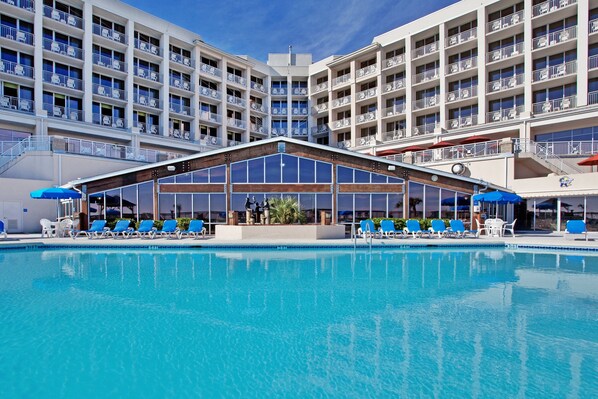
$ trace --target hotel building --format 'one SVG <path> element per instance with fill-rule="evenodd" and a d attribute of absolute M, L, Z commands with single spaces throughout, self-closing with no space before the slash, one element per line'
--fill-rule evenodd
<path fill-rule="evenodd" d="M 0 196 L 0 217 L 8 219 L 13 231 L 26 231 L 27 207 L 22 199 L 33 189 L 146 164 L 280 136 L 342 148 L 477 179 L 511 189 L 528 200 L 504 216 L 518 219 L 519 229 L 562 230 L 566 219 L 585 218 L 591 229 L 598 229 L 598 174 L 576 163 L 598 151 L 598 0 L 462 1 L 374 38 L 372 44 L 348 54 L 313 62 L 310 54 L 270 54 L 267 64 L 245 56 L 236 56 L 203 42 L 200 36 L 115 0 L 75 1 L 41 0 L 0 0 L 0 180 L 16 189 Z M 438 217 L 436 208 L 423 201 L 407 217 Z M 427 199 L 425 183 L 413 186 Z"/>

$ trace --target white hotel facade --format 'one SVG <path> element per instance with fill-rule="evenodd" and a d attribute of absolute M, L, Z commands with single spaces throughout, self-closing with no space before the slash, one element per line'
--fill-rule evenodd
<path fill-rule="evenodd" d="M 527 204 L 508 214 L 523 229 L 562 230 L 565 219 L 585 217 L 591 229 L 598 230 L 598 173 L 576 163 L 598 151 L 598 0 L 538 0 L 462 1 L 374 38 L 372 44 L 349 54 L 313 62 L 310 54 L 270 54 L 267 63 L 225 52 L 202 41 L 199 35 L 115 0 L 0 0 L 0 184 L 14 188 L 0 193 L 0 218 L 8 219 L 12 231 L 28 231 L 27 215 L 34 206 L 23 199 L 34 189 L 147 163 L 283 135 L 462 174 L 504 186 L 527 198 Z M 417 217 L 426 216 L 425 209 L 418 209 Z"/>

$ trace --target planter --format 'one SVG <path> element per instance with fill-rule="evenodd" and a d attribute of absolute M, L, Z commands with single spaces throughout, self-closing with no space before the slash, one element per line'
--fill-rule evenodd
<path fill-rule="evenodd" d="M 215 238 L 221 240 L 287 240 L 295 240 L 299 241 L 304 240 L 337 239 L 345 238 L 345 225 L 276 225 L 216 225 L 215 234 Z"/>

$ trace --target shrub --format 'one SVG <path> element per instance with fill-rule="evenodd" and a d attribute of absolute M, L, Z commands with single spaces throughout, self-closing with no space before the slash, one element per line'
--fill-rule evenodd
<path fill-rule="evenodd" d="M 305 223 L 306 217 L 300 210 L 299 204 L 297 199 L 293 197 L 288 196 L 281 199 L 279 198 L 275 198 L 270 201 L 270 213 L 271 221 L 274 223 L 286 224 Z"/>

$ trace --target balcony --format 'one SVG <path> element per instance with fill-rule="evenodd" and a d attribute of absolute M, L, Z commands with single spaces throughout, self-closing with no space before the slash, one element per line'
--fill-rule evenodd
<path fill-rule="evenodd" d="M 356 124 L 361 124 L 374 121 L 376 120 L 376 111 L 370 111 L 356 116 Z"/>
<path fill-rule="evenodd" d="M 412 103 L 412 107 L 414 111 L 419 110 L 420 110 L 436 106 L 440 105 L 439 104 L 440 99 L 439 95 L 435 95 L 433 96 L 425 97 L 421 99 L 415 100 Z"/>
<path fill-rule="evenodd" d="M 271 94 L 274 96 L 286 96 L 287 94 L 287 88 L 279 87 L 272 87 L 271 90 Z"/>
<path fill-rule="evenodd" d="M 27 32 L 2 24 L 0 27 L 0 33 L 1 37 L 6 38 L 6 39 L 29 45 L 33 45 L 34 41 L 34 34 Z"/>
<path fill-rule="evenodd" d="M 208 97 L 216 100 L 220 100 L 221 96 L 221 94 L 218 90 L 209 88 L 207 87 L 201 86 L 199 92 L 201 96 Z"/>
<path fill-rule="evenodd" d="M 250 88 L 261 93 L 267 94 L 267 91 L 263 84 L 260 84 L 253 81 L 251 81 L 250 84 Z"/>
<path fill-rule="evenodd" d="M 233 105 L 244 108 L 246 105 L 246 101 L 243 99 L 242 98 L 231 95 L 228 95 L 227 98 L 227 103 Z"/>
<path fill-rule="evenodd" d="M 523 23 L 524 17 L 524 11 L 522 10 L 517 12 L 495 20 L 489 22 L 489 33 L 491 33 L 499 31 L 521 23 Z"/>
<path fill-rule="evenodd" d="M 357 70 L 357 77 L 358 79 L 374 75 L 377 71 L 377 65 L 371 65 L 364 67 Z"/>
<path fill-rule="evenodd" d="M 190 131 L 185 131 L 185 130 L 170 128 L 168 137 L 181 140 L 191 141 Z"/>
<path fill-rule="evenodd" d="M 146 123 L 135 121 L 134 126 L 139 128 L 140 133 L 145 134 L 159 135 L 160 131 L 160 127 L 157 125 L 153 125 Z"/>
<path fill-rule="evenodd" d="M 356 96 L 356 101 L 361 101 L 376 97 L 377 93 L 377 88 L 375 87 L 373 88 L 367 89 L 357 93 Z"/>
<path fill-rule="evenodd" d="M 532 18 L 538 17 L 542 15 L 548 14 L 573 4 L 577 3 L 577 0 L 550 0 L 533 6 L 532 11 Z"/>
<path fill-rule="evenodd" d="M 286 136 L 287 134 L 287 130 L 286 128 L 276 127 L 272 127 L 271 131 L 271 135 L 272 137 L 281 136 Z"/>
<path fill-rule="evenodd" d="M 446 73 L 449 75 L 464 71 L 470 70 L 478 65 L 477 61 L 478 57 L 475 56 L 470 58 L 466 59 L 450 64 L 446 68 Z"/>
<path fill-rule="evenodd" d="M 471 115 L 469 116 L 461 117 L 449 120 L 447 120 L 447 127 L 450 131 L 450 129 L 455 129 L 473 126 L 473 125 L 477 125 L 478 121 L 477 115 Z"/>
<path fill-rule="evenodd" d="M 307 137 L 308 135 L 308 129 L 305 125 L 305 127 L 292 127 L 291 130 L 291 135 L 294 136 L 303 137 Z"/>
<path fill-rule="evenodd" d="M 53 8 L 49 6 L 44 6 L 43 11 L 44 16 L 51 19 L 79 29 L 83 29 L 83 20 L 79 17 L 73 15 Z"/>
<path fill-rule="evenodd" d="M 161 49 L 157 46 L 148 42 L 137 39 L 135 39 L 134 43 L 134 47 L 146 53 L 156 56 L 161 56 Z"/>
<path fill-rule="evenodd" d="M 314 135 L 326 135 L 330 133 L 330 130 L 328 126 L 329 125 L 323 124 L 319 125 L 318 125 L 311 128 L 311 134 Z"/>
<path fill-rule="evenodd" d="M 487 53 L 487 62 L 495 62 L 507 59 L 523 54 L 524 43 L 520 43 L 491 51 Z"/>
<path fill-rule="evenodd" d="M 177 53 L 170 51 L 170 61 L 190 68 L 194 68 L 194 62 L 193 60 L 178 53 Z"/>
<path fill-rule="evenodd" d="M 403 77 L 403 79 L 398 79 L 392 82 L 384 84 L 384 93 L 391 93 L 391 92 L 405 88 L 406 81 Z"/>
<path fill-rule="evenodd" d="M 263 113 L 267 113 L 268 112 L 268 108 L 264 105 L 256 102 L 254 101 L 250 101 L 250 109 L 253 110 Z"/>
<path fill-rule="evenodd" d="M 216 77 L 221 77 L 222 75 L 222 71 L 218 68 L 204 63 L 200 63 L 200 72 L 209 75 Z"/>
<path fill-rule="evenodd" d="M 589 32 L 590 34 L 598 32 L 598 18 L 589 21 Z"/>
<path fill-rule="evenodd" d="M 577 61 L 571 61 L 569 62 L 558 65 L 547 67 L 539 70 L 533 71 L 533 82 L 538 82 L 561 77 L 577 73 Z"/>
<path fill-rule="evenodd" d="M 420 58 L 426 55 L 432 54 L 439 51 L 439 42 L 435 42 L 430 44 L 419 47 L 413 50 L 412 51 L 412 59 L 414 60 L 418 58 Z"/>
<path fill-rule="evenodd" d="M 230 73 L 228 73 L 227 76 L 227 81 L 233 83 L 237 84 L 241 86 L 246 87 L 246 79 L 240 76 Z"/>
<path fill-rule="evenodd" d="M 324 102 L 324 103 L 317 104 L 313 107 L 313 111 L 316 113 L 320 113 L 327 112 L 329 108 L 329 104 L 328 102 Z"/>
<path fill-rule="evenodd" d="M 292 115 L 295 116 L 303 115 L 304 116 L 308 115 L 308 109 L 305 107 L 293 107 L 292 110 Z"/>
<path fill-rule="evenodd" d="M 121 101 L 126 101 L 126 91 L 123 89 L 114 88 L 110 86 L 103 85 L 97 84 L 93 84 L 93 93 L 105 97 L 110 98 Z"/>
<path fill-rule="evenodd" d="M 503 121 L 513 120 L 518 119 L 520 114 L 524 111 L 524 107 L 522 106 L 512 108 L 508 109 L 501 109 L 496 111 L 488 112 L 486 115 L 486 119 L 487 123 L 493 123 Z"/>
<path fill-rule="evenodd" d="M 332 108 L 337 108 L 342 106 L 349 105 L 351 102 L 351 96 L 349 95 L 341 98 L 339 98 L 332 100 Z"/>
<path fill-rule="evenodd" d="M 396 104 L 393 106 L 385 108 L 382 115 L 384 117 L 391 117 L 406 114 L 406 104 L 404 103 L 399 103 L 401 104 Z"/>
<path fill-rule="evenodd" d="M 170 76 L 169 81 L 171 87 L 173 87 L 186 91 L 191 92 L 193 91 L 193 87 L 192 83 L 179 77 L 174 76 Z"/>
<path fill-rule="evenodd" d="M 127 66 L 126 62 L 118 60 L 98 54 L 93 54 L 93 63 L 99 66 L 112 69 L 116 71 L 127 72 Z"/>
<path fill-rule="evenodd" d="M 135 66 L 134 71 L 135 76 L 155 82 L 161 82 L 161 75 L 157 72 L 150 70 L 150 69 L 137 66 Z"/>
<path fill-rule="evenodd" d="M 532 46 L 533 50 L 549 47 L 571 40 L 577 39 L 577 26 L 572 27 L 533 38 L 532 42 Z"/>
<path fill-rule="evenodd" d="M 312 86 L 312 94 L 318 93 L 324 91 L 328 89 L 328 82 L 323 82 Z"/>
<path fill-rule="evenodd" d="M 338 120 L 332 122 L 331 126 L 333 130 L 341 129 L 352 126 L 351 125 L 351 118 L 346 118 Z"/>
<path fill-rule="evenodd" d="M 4 73 L 34 79 L 34 68 L 24 65 L 9 61 L 5 60 L 0 60 L 0 73 Z"/>
<path fill-rule="evenodd" d="M 447 92 L 446 102 L 449 103 L 458 101 L 463 100 L 477 96 L 477 85 L 469 87 L 462 88 L 448 93 Z"/>
<path fill-rule="evenodd" d="M 352 144 L 351 145 L 351 140 L 342 140 L 337 143 L 337 147 L 342 149 L 346 149 L 351 148 Z"/>
<path fill-rule="evenodd" d="M 67 87 L 67 88 L 80 91 L 83 90 L 83 84 L 82 80 L 64 75 L 47 71 L 43 71 L 43 81 L 57 86 Z"/>
<path fill-rule="evenodd" d="M 382 141 L 386 143 L 387 142 L 389 142 L 398 141 L 406 137 L 406 130 L 404 129 L 397 129 L 393 130 L 388 130 L 383 132 L 382 135 Z"/>
<path fill-rule="evenodd" d="M 241 141 L 232 140 L 228 140 L 227 145 L 228 147 L 232 147 L 237 146 L 243 144 L 243 142 Z"/>
<path fill-rule="evenodd" d="M 350 83 L 352 81 L 350 73 L 334 78 L 332 81 L 332 86 L 333 88 L 338 86 Z"/>
<path fill-rule="evenodd" d="M 406 59 L 405 54 L 401 54 L 394 56 L 383 61 L 383 70 L 389 69 L 400 65 L 404 64 Z"/>
<path fill-rule="evenodd" d="M 83 111 L 81 110 L 60 106 L 48 103 L 44 103 L 43 108 L 47 113 L 49 117 L 59 118 L 67 120 L 76 121 L 83 121 Z"/>
<path fill-rule="evenodd" d="M 187 106 L 179 103 L 175 103 L 171 101 L 170 103 L 170 107 L 169 109 L 170 113 L 173 113 L 184 116 L 192 116 L 192 110 L 190 106 Z"/>
<path fill-rule="evenodd" d="M 266 129 L 263 125 L 254 123 L 252 123 L 250 127 L 250 129 L 251 133 L 255 133 L 263 135 L 267 135 L 268 133 Z"/>
<path fill-rule="evenodd" d="M 201 135 L 200 138 L 199 143 L 202 145 L 210 146 L 212 147 L 221 145 L 221 141 L 218 137 L 206 135 Z"/>
<path fill-rule="evenodd" d="M 547 100 L 543 102 L 535 103 L 533 105 L 533 114 L 542 114 L 567 110 L 571 109 L 576 107 L 576 96 L 570 96 L 552 100 Z"/>
<path fill-rule="evenodd" d="M 520 74 L 505 78 L 498 80 L 492 81 L 487 83 L 487 89 L 488 93 L 493 93 L 511 89 L 518 87 L 523 85 L 525 80 L 524 78 L 524 74 Z"/>
<path fill-rule="evenodd" d="M 307 94 L 307 88 L 299 87 L 296 87 L 292 88 L 292 95 L 295 96 L 306 96 Z"/>
<path fill-rule="evenodd" d="M 103 115 L 95 113 L 94 112 L 92 121 L 95 124 L 107 127 L 111 127 L 121 129 L 126 129 L 126 122 L 124 118 L 120 118 L 107 115 Z"/>
<path fill-rule="evenodd" d="M 375 133 L 374 135 L 362 136 L 364 137 L 359 137 L 358 141 L 357 146 L 369 146 L 374 145 L 378 142 L 377 141 Z"/>
<path fill-rule="evenodd" d="M 413 84 L 418 84 L 433 80 L 439 79 L 439 68 L 433 68 L 435 69 L 425 71 L 420 73 L 413 76 Z"/>
<path fill-rule="evenodd" d="M 83 50 L 79 48 L 63 43 L 58 42 L 50 39 L 44 39 L 43 44 L 43 48 L 49 51 L 81 60 L 83 59 Z"/>
<path fill-rule="evenodd" d="M 477 38 L 477 28 L 473 28 L 466 31 L 450 36 L 446 40 L 446 48 L 450 47 L 473 40 Z"/>
<path fill-rule="evenodd" d="M 430 124 L 425 124 L 413 127 L 412 130 L 412 136 L 416 136 L 420 135 L 431 134 L 438 128 L 439 128 L 439 124 L 437 123 L 428 123 Z"/>
<path fill-rule="evenodd" d="M 35 12 L 35 4 L 33 0 L 0 0 L 0 1 L 10 5 L 24 9 L 31 12 Z"/>
<path fill-rule="evenodd" d="M 493 156 L 500 153 L 500 140 L 493 140 L 485 142 L 453 146 L 435 149 L 431 149 L 413 152 L 413 158 L 414 164 L 421 164 L 437 162 L 443 162 L 456 160 L 460 160 L 464 158 L 471 158 Z"/>
<path fill-rule="evenodd" d="M 286 116 L 288 113 L 288 112 L 287 108 L 283 107 L 273 107 L 271 108 L 272 112 L 272 115 L 282 115 Z"/>
<path fill-rule="evenodd" d="M 221 121 L 221 115 L 218 114 L 214 112 L 212 112 L 205 110 L 200 110 L 199 115 L 199 119 L 203 120 L 204 121 L 216 123 L 220 123 Z"/>
<path fill-rule="evenodd" d="M 136 93 L 134 96 L 134 103 L 137 104 L 144 106 L 149 107 L 156 109 L 160 109 L 161 107 L 161 103 L 159 99 L 152 96 L 140 94 Z"/>
<path fill-rule="evenodd" d="M 100 25 L 93 23 L 93 33 L 106 39 L 111 40 L 118 43 L 125 44 L 127 43 L 126 36 L 125 34 Z"/>
<path fill-rule="evenodd" d="M 0 97 L 0 109 L 7 109 L 16 111 L 20 111 L 28 113 L 35 113 L 35 103 L 31 100 L 25 99 L 21 99 L 17 97 L 7 96 L 5 95 Z"/>

